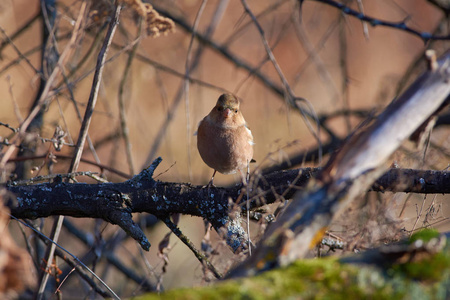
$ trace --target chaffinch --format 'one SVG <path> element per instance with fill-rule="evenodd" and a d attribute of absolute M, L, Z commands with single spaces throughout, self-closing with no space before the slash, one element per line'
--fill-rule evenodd
<path fill-rule="evenodd" d="M 208 186 L 213 185 L 214 176 L 217 171 L 223 174 L 233 174 L 238 170 L 244 180 L 243 170 L 246 170 L 253 157 L 253 137 L 250 130 L 247 126 L 243 116 L 239 108 L 240 104 L 238 99 L 233 94 L 222 94 L 219 98 L 215 106 L 211 111 L 199 124 L 197 135 L 197 147 L 200 155 L 205 163 L 215 170 Z"/>

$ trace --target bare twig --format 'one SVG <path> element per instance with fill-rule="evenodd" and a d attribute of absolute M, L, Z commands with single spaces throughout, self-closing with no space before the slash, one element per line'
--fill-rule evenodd
<path fill-rule="evenodd" d="M 108 31 L 106 34 L 104 42 L 97 59 L 97 64 L 95 70 L 92 87 L 87 106 L 80 131 L 75 152 L 75 156 L 68 171 L 72 172 L 77 170 L 79 164 L 89 127 L 97 100 L 102 75 L 108 50 L 115 32 L 119 19 L 121 9 L 121 5 L 117 5 L 113 16 L 112 17 Z"/>
<path fill-rule="evenodd" d="M 162 220 L 166 225 L 184 244 L 193 252 L 195 256 L 200 262 L 200 263 L 205 264 L 208 268 L 214 275 L 217 279 L 219 279 L 223 277 L 223 276 L 211 263 L 206 256 L 199 251 L 193 244 L 181 231 L 170 219 L 171 218 L 165 217 L 167 218 L 162 218 Z"/>
<path fill-rule="evenodd" d="M 427 196 L 428 195 L 425 195 L 423 200 L 422 203 L 420 210 L 418 208 L 416 204 L 416 218 L 415 222 L 412 227 L 410 235 L 412 235 L 420 218 L 421 218 L 422 214 L 425 204 Z"/>
<path fill-rule="evenodd" d="M 100 164 L 94 161 L 89 160 L 81 157 L 80 161 L 97 167 L 103 170 L 101 171 L 106 170 L 119 176 L 126 179 L 130 179 L 132 176 L 132 174 L 126 174 L 114 168 L 110 167 L 106 165 Z M 27 160 L 38 159 L 44 159 L 48 156 L 46 155 L 38 155 L 40 156 L 13 158 L 8 161 L 10 162 L 14 162 Z M 60 159 L 73 160 L 73 156 L 63 155 L 59 154 L 54 156 L 56 159 Z"/>
<path fill-rule="evenodd" d="M 97 48 L 101 43 L 103 36 L 103 34 L 105 27 L 101 27 L 96 33 L 93 37 L 93 41 L 90 46 L 89 49 L 79 61 L 78 61 L 76 66 L 70 70 L 69 74 L 65 77 L 68 79 L 72 78 L 78 70 L 80 70 L 85 63 L 89 61 L 89 59 L 95 52 Z M 59 82 L 56 86 L 58 87 L 62 86 L 63 82 Z M 59 41 L 63 38 L 58 38 Z"/>
<path fill-rule="evenodd" d="M 139 42 L 137 42 L 129 53 L 123 74 L 122 78 L 119 85 L 118 100 L 119 111 L 120 121 L 120 126 L 125 145 L 126 155 L 128 163 L 130 173 L 135 175 L 135 170 L 132 155 L 130 138 L 129 137 L 129 131 L 126 114 L 125 107 L 124 95 L 123 95 L 125 84 L 129 74 L 133 60 L 135 57 Z M 138 39 L 141 33 L 141 28 L 142 20 L 139 21 L 137 39 Z"/>
<path fill-rule="evenodd" d="M 272 90 L 279 96 L 284 97 L 284 93 L 283 88 L 275 83 L 269 78 L 262 73 L 260 71 L 256 70 L 245 61 L 241 59 L 229 51 L 227 47 L 218 44 L 209 38 L 206 34 L 202 34 L 198 32 L 195 35 L 198 40 L 205 45 L 216 51 L 235 64 L 237 67 L 242 68 L 250 72 L 254 72 L 255 77 Z M 170 14 L 170 13 L 162 8 L 155 5 L 158 11 L 164 15 L 169 17 L 175 21 L 182 28 L 188 32 L 192 33 L 193 32 L 191 27 L 185 20 Z"/>
<path fill-rule="evenodd" d="M 297 14 L 293 14 L 291 18 L 294 25 L 294 28 L 298 39 L 302 45 L 308 56 L 316 67 L 318 73 L 324 84 L 325 88 L 329 91 L 332 98 L 339 99 L 340 97 L 338 91 L 330 73 L 326 68 L 321 58 L 309 39 L 306 31 L 303 24 L 301 23 Z"/>
<path fill-rule="evenodd" d="M 232 43 L 232 42 L 240 37 L 246 28 L 248 28 L 253 22 L 254 21 L 250 20 L 231 33 L 229 37 L 225 39 L 224 45 L 228 45 Z M 275 3 L 269 6 L 263 10 L 263 11 L 256 15 L 257 19 L 263 18 L 267 15 L 272 13 L 284 4 L 290 2 L 286 0 L 280 0 Z"/>
<path fill-rule="evenodd" d="M 34 22 L 40 18 L 40 14 L 39 12 L 26 23 L 9 37 L 9 39 L 7 39 L 1 42 L 0 45 L 0 59 L 2 58 L 2 54 L 3 50 L 6 46 L 10 44 L 11 41 L 13 41 L 28 29 L 32 26 Z"/>
<path fill-rule="evenodd" d="M 348 59 L 347 60 L 348 55 L 347 36 L 346 34 L 344 18 L 340 15 L 339 22 L 339 64 L 341 73 L 342 81 L 341 90 L 343 102 L 343 106 L 344 110 L 350 110 L 348 81 L 349 80 Z M 347 132 L 349 135 L 352 129 L 351 127 L 350 118 L 346 117 L 344 120 L 347 128 Z"/>
<path fill-rule="evenodd" d="M 319 173 L 315 182 L 309 184 L 309 188 L 297 194 L 282 215 L 266 231 L 254 255 L 230 273 L 230 277 L 239 277 L 246 276 L 271 269 L 277 266 L 282 266 L 304 256 L 308 250 L 319 242 L 333 218 L 344 210 L 354 198 L 367 190 L 386 169 L 386 161 L 390 156 L 400 145 L 407 138 L 444 104 L 450 93 L 450 51 L 438 60 L 438 69 L 430 70 L 421 75 L 399 99 L 391 103 L 379 117 L 365 131 L 351 137 L 344 145 L 330 160 L 325 168 Z M 426 180 L 422 178 L 418 184 L 426 184 Z"/>
<path fill-rule="evenodd" d="M 152 146 L 150 150 L 146 160 L 145 165 L 148 165 L 153 159 L 157 152 L 159 148 L 167 130 L 169 124 L 171 123 L 175 116 L 176 111 L 181 101 L 183 95 L 184 89 L 183 83 L 178 89 L 171 106 L 168 111 L 166 118 L 157 133 Z M 210 23 L 204 35 L 207 40 L 214 32 L 218 24 L 221 19 L 216 17 L 217 13 L 220 17 L 223 14 L 217 12 L 221 10 L 221 3 L 219 3 L 214 14 Z M 193 56 L 193 58 L 190 63 L 189 72 L 193 72 L 198 66 L 204 50 L 204 47 L 199 47 Z M 192 29 L 189 25 L 185 24 L 190 30 L 190 31 L 194 36 L 198 37 L 199 33 L 192 30 Z M 183 74 L 183 78 L 186 78 L 186 74 Z"/>
<path fill-rule="evenodd" d="M 12 103 L 14 108 L 14 112 L 17 120 L 21 123 L 23 122 L 23 118 L 20 112 L 20 110 L 13 92 L 13 85 L 11 81 L 11 76 L 8 75 L 7 78 L 8 83 L 9 87 L 9 92 L 11 96 Z M 17 131 L 18 130 L 14 131 L 17 132 Z"/>
<path fill-rule="evenodd" d="M 62 73 L 63 79 L 68 91 L 70 96 L 69 98 L 73 104 L 75 109 L 76 114 L 80 122 L 81 123 L 82 123 L 82 119 L 80 111 L 78 107 L 78 104 L 75 99 L 73 91 L 69 82 L 68 78 L 63 71 Z M 94 146 L 89 134 L 88 134 L 86 138 L 88 143 L 89 148 L 96 162 L 99 164 L 101 163 Z M 62 117 L 64 121 L 65 124 L 65 120 L 64 116 L 62 114 Z M 91 44 L 91 48 L 94 48 L 93 44 L 92 46 Z M 66 124 L 66 128 L 68 128 L 67 124 Z M 58 99 L 58 103 L 59 105 L 59 101 Z"/>
<path fill-rule="evenodd" d="M 369 33 L 368 29 L 367 24 L 368 23 L 364 22 L 362 24 L 364 36 L 366 39 L 367 41 L 369 38 Z M 357 3 L 359 11 L 363 14 L 365 14 L 364 9 L 364 7 L 362 3 L 362 0 L 357 0 Z"/>
<path fill-rule="evenodd" d="M 45 181 L 57 178 L 71 178 L 79 176 L 85 176 L 92 177 L 92 175 L 97 174 L 99 173 L 95 172 L 92 172 L 89 171 L 85 172 L 76 172 L 63 174 L 59 174 L 43 175 L 34 177 L 26 180 L 12 181 L 7 184 L 9 184 L 13 186 L 26 185 L 36 184 L 36 183 L 41 181 Z"/>
<path fill-rule="evenodd" d="M 2 26 L 0 26 L 0 32 L 1 32 L 8 42 L 8 44 L 10 44 L 21 59 L 25 61 L 36 74 L 41 76 L 42 75 L 40 71 L 34 67 L 34 66 L 24 54 L 16 47 L 14 43 L 11 39 L 6 33 Z"/>
<path fill-rule="evenodd" d="M 334 7 L 340 9 L 343 13 L 357 18 L 362 21 L 366 22 L 373 26 L 381 26 L 388 27 L 396 29 L 410 33 L 422 39 L 425 43 L 431 40 L 450 40 L 450 36 L 437 36 L 427 32 L 421 32 L 410 27 L 406 25 L 406 20 L 397 22 L 386 21 L 367 16 L 362 12 L 356 11 L 341 3 L 330 0 L 314 0 L 312 1 L 323 3 Z"/>
<path fill-rule="evenodd" d="M 261 61 L 261 62 L 254 67 L 253 72 L 249 72 L 246 78 L 241 81 L 234 89 L 235 93 L 237 93 L 247 80 L 253 78 L 254 74 L 254 71 L 260 71 L 263 66 L 270 60 L 268 56 L 265 56 Z M 288 27 L 291 25 L 289 20 L 286 20 L 280 30 L 280 33 L 277 38 L 270 47 L 273 51 L 277 45 L 281 42 L 287 33 L 288 31 Z M 253 20 L 250 20 L 249 23 L 253 25 Z M 265 15 L 264 14 L 264 13 L 259 14 L 259 16 Z M 289 114 L 288 116 L 287 115 L 289 121 Z"/>
<path fill-rule="evenodd" d="M 191 55 L 194 39 L 194 35 L 198 28 L 199 23 L 205 7 L 208 1 L 207 0 L 203 0 L 197 12 L 193 26 L 193 30 L 187 52 L 185 64 L 184 94 L 185 104 L 186 126 L 186 136 L 187 144 L 186 142 L 187 155 L 187 159 L 189 179 L 192 180 L 191 154 L 191 135 L 190 112 L 189 89 L 189 80 L 188 80 L 191 69 L 195 69 L 195 65 L 191 66 Z"/>
<path fill-rule="evenodd" d="M 113 237 L 105 241 L 105 248 L 107 247 L 106 251 L 102 251 L 102 255 L 108 263 L 112 265 L 120 272 L 140 286 L 144 288 L 144 290 L 149 291 L 155 291 L 155 286 L 148 279 L 144 277 L 139 275 L 134 268 L 127 267 L 123 261 L 124 257 L 119 257 L 113 253 L 116 245 L 120 245 L 121 241 L 123 241 L 123 237 L 118 239 L 118 235 L 114 235 Z M 95 246 L 90 233 L 84 232 L 76 227 L 75 225 L 66 218 L 64 220 L 64 226 L 67 231 L 79 240 L 91 250 Z M 87 265 L 92 259 L 86 258 L 85 254 L 83 260 Z M 124 232 L 122 236 L 128 237 Z M 63 270 L 63 275 L 68 272 Z"/>
<path fill-rule="evenodd" d="M 332 35 L 333 32 L 339 28 L 339 24 L 341 21 L 341 17 L 339 17 L 335 20 L 334 20 L 332 24 L 330 24 L 324 34 L 318 42 L 313 48 L 313 52 L 309 54 L 308 55 L 308 56 L 298 69 L 297 73 L 294 78 L 294 82 L 293 84 L 294 88 L 299 82 L 301 77 L 302 76 L 309 65 L 309 64 L 313 62 L 312 55 L 313 54 L 317 54 L 317 56 L 324 47 L 327 41 Z M 300 17 L 301 19 L 301 14 Z"/>
<path fill-rule="evenodd" d="M 294 93 L 289 84 L 280 67 L 277 62 L 269 45 L 266 38 L 265 39 L 265 35 L 264 31 L 253 13 L 250 9 L 246 1 L 247 0 L 241 0 L 241 2 L 246 12 L 250 17 L 257 28 L 262 40 L 265 49 L 267 54 L 279 76 L 282 82 L 284 88 L 288 94 L 287 96 L 290 97 L 294 97 Z M 289 98 L 285 100 L 291 101 L 293 101 Z"/>
<path fill-rule="evenodd" d="M 12 60 L 1 69 L 0 70 L 0 75 L 1 75 L 11 68 L 20 63 L 23 59 L 23 57 L 26 57 L 27 57 L 41 50 L 41 46 L 37 46 L 33 48 L 25 52 L 24 52 L 22 57 L 20 56 L 13 60 Z"/>
<path fill-rule="evenodd" d="M 186 74 L 177 71 L 156 61 L 146 57 L 145 56 L 138 53 L 136 53 L 136 59 L 146 64 L 148 64 L 152 66 L 156 69 L 160 70 L 167 73 L 180 78 L 186 78 Z M 230 92 L 222 87 L 214 85 L 205 81 L 188 76 L 187 79 L 192 83 L 212 89 L 216 90 L 223 93 L 228 92 Z M 117 48 L 122 48 L 124 47 L 118 45 L 114 43 L 113 42 L 112 47 Z"/>
<path fill-rule="evenodd" d="M 104 41 L 103 46 L 98 56 L 96 70 L 88 103 L 83 121 L 78 138 L 77 144 L 74 157 L 69 168 L 69 173 L 76 172 L 79 164 L 92 116 L 97 99 L 104 65 L 107 53 L 118 23 L 121 9 L 121 5 L 115 4 L 115 10 L 110 22 L 109 28 Z M 51 236 L 54 241 L 58 240 L 64 217 L 62 216 L 58 216 L 54 223 Z M 50 273 L 45 272 L 42 278 L 39 286 L 40 286 L 38 293 L 38 299 L 41 299 Z M 47 265 L 45 269 L 49 268 L 52 262 L 55 249 L 55 244 L 53 244 L 47 249 L 46 258 Z M 77 23 L 81 24 L 81 20 L 84 15 L 84 12 L 87 7 L 87 3 L 83 2 Z M 74 28 L 81 27 L 79 25 Z"/>
<path fill-rule="evenodd" d="M 6 123 L 0 122 L 0 126 L 3 126 L 9 129 L 13 132 L 15 133 L 19 130 L 18 129 L 13 127 L 10 125 Z"/>
<path fill-rule="evenodd" d="M 72 52 L 73 50 L 73 46 L 76 42 L 78 38 L 80 31 L 82 22 L 86 8 L 86 4 L 84 3 L 78 17 L 76 24 L 75 24 L 72 36 L 68 44 L 63 52 L 59 58 L 58 63 L 53 70 L 51 74 L 47 80 L 45 85 L 42 89 L 39 99 L 35 102 L 36 104 L 25 120 L 20 125 L 18 134 L 14 137 L 13 141 L 15 145 L 20 143 L 18 142 L 23 134 L 39 112 L 45 103 L 46 103 L 49 92 L 57 76 L 60 74 L 62 67 Z M 4 169 L 6 163 L 14 151 L 16 147 L 9 147 L 5 152 L 1 158 L 0 164 L 0 168 Z"/>
<path fill-rule="evenodd" d="M 29 228 L 35 232 L 38 236 L 38 237 L 43 239 L 59 248 L 73 258 L 76 262 L 73 266 L 76 266 L 76 264 L 79 264 L 101 283 L 103 286 L 107 288 L 107 289 L 115 299 L 120 299 L 108 285 L 82 262 L 74 255 L 63 247 L 58 244 L 54 241 L 43 234 L 38 230 L 23 221 L 18 219 L 12 215 L 8 215 L 14 219 L 21 224 Z M 92 281 L 88 280 L 86 281 L 89 283 Z M 62 258 L 65 255 L 61 255 Z"/>
<path fill-rule="evenodd" d="M 292 106 L 297 108 L 300 112 L 304 120 L 307 127 L 317 141 L 319 145 L 319 163 L 321 162 L 322 156 L 322 150 L 320 136 L 320 126 L 317 117 L 313 108 L 310 102 L 303 98 L 296 97 L 294 93 L 282 71 L 276 60 L 270 47 L 265 36 L 264 31 L 253 13 L 250 9 L 246 1 L 247 0 L 240 0 L 246 12 L 251 18 L 257 28 L 262 40 L 265 49 L 267 54 L 278 74 L 282 82 L 285 91 L 284 96 L 285 100 Z M 307 116 L 311 116 L 315 121 L 317 125 L 317 131 L 314 129 Z M 300 103 L 305 103 L 308 107 L 310 111 L 306 112 L 300 105 Z"/>

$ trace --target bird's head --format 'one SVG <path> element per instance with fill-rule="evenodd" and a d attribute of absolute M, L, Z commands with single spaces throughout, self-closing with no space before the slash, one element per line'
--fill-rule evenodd
<path fill-rule="evenodd" d="M 212 110 L 209 115 L 210 120 L 211 120 L 219 126 L 228 128 L 233 127 L 245 125 L 245 121 L 240 110 L 240 103 L 238 99 L 234 95 L 230 94 L 222 94 L 219 98 L 215 106 Z"/>
<path fill-rule="evenodd" d="M 230 94 L 222 94 L 219 98 L 214 109 L 217 113 L 217 114 L 224 119 L 233 118 L 233 115 L 234 116 L 239 113 L 239 107 L 240 105 L 239 101 L 234 95 Z"/>

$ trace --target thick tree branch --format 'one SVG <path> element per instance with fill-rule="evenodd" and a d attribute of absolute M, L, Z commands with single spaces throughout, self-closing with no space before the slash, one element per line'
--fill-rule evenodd
<path fill-rule="evenodd" d="M 13 215 L 19 218 L 26 218 L 33 219 L 55 215 L 63 215 L 75 217 L 99 218 L 120 226 L 147 250 L 149 245 L 147 239 L 140 228 L 131 219 L 133 213 L 149 213 L 161 218 L 177 213 L 201 217 L 212 223 L 216 230 L 220 230 L 224 225 L 231 221 L 228 216 L 229 210 L 229 199 L 238 199 L 241 191 L 239 187 L 217 188 L 208 189 L 188 184 L 156 181 L 152 179 L 152 173 L 161 160 L 157 160 L 154 164 L 131 179 L 121 183 L 104 183 L 100 184 L 64 183 L 60 177 L 50 183 L 39 184 L 27 186 L 14 186 L 13 182 L 6 188 L 16 197 L 11 197 L 7 204 Z M 380 191 L 426 193 L 450 193 L 450 171 L 429 171 L 405 169 L 391 169 L 372 186 L 372 191 Z M 305 187 L 309 179 L 317 175 L 320 169 L 305 168 L 272 173 L 260 177 L 250 193 L 251 205 L 252 210 L 267 203 L 273 203 L 278 200 L 277 195 L 284 194 L 285 199 L 291 199 L 295 192 Z M 233 248 L 237 250 L 240 246 L 239 241 L 245 237 L 239 233 L 237 242 Z M 231 223 L 227 228 L 232 230 Z M 245 210 L 244 204 L 241 209 Z"/>

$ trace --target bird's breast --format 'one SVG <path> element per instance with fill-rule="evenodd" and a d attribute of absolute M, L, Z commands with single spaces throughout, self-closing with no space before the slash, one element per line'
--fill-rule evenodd
<path fill-rule="evenodd" d="M 245 169 L 248 162 L 252 159 L 253 155 L 252 139 L 251 132 L 244 125 L 240 126 L 222 126 L 225 124 L 216 124 L 206 117 L 199 125 L 197 137 L 197 146 L 200 154 L 205 163 L 212 168 L 222 173 L 226 174 L 233 173 L 240 169 Z"/>

